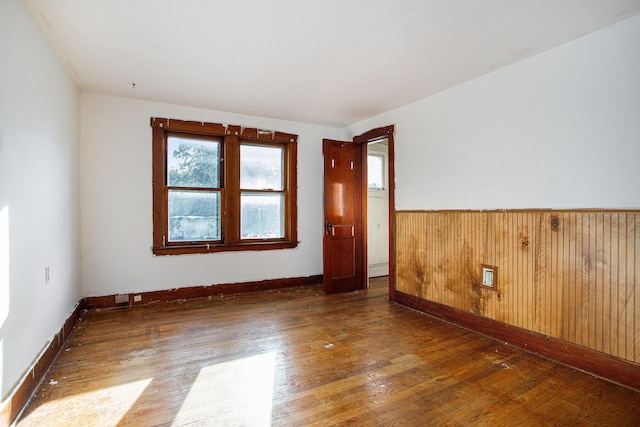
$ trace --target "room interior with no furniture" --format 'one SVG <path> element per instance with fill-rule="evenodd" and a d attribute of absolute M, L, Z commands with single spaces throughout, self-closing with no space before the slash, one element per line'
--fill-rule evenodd
<path fill-rule="evenodd" d="M 640 0 L 459 0 L 247 1 L 1 0 L 0 15 L 0 426 L 382 425 L 639 425 L 640 417 Z"/>

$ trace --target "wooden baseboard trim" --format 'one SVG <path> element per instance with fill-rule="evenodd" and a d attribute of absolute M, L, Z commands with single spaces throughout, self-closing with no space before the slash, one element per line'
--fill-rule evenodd
<path fill-rule="evenodd" d="M 527 351 L 629 388 L 640 391 L 640 365 L 635 363 L 564 341 L 451 307 L 398 291 L 396 291 L 396 302 L 424 313 L 496 340 L 507 343 Z"/>
<path fill-rule="evenodd" d="M 66 341 L 81 318 L 84 312 L 82 305 L 78 303 L 73 311 L 63 324 L 61 328 L 43 350 L 28 370 L 8 394 L 7 398 L 2 401 L 2 406 L 0 409 L 0 426 L 4 427 L 10 425 L 18 416 L 24 408 L 28 401 L 44 378 L 49 368 L 63 347 Z"/>
<path fill-rule="evenodd" d="M 223 295 L 229 295 L 249 292 L 269 290 L 300 286 L 315 285 L 322 283 L 323 275 L 315 275 L 314 276 L 278 279 L 237 283 L 202 286 L 179 288 L 174 289 L 145 292 L 139 292 L 128 294 L 128 301 L 123 303 L 116 303 L 115 295 L 100 296 L 83 298 L 81 305 L 86 309 L 102 309 L 140 305 L 164 302 L 169 302 Z M 141 296 L 141 301 L 134 301 L 134 296 Z"/>

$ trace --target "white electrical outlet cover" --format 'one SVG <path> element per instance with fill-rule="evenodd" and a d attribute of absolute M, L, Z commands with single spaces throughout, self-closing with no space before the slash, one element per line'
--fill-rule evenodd
<path fill-rule="evenodd" d="M 493 286 L 493 269 L 487 268 L 483 268 L 483 285 L 488 286 Z"/>

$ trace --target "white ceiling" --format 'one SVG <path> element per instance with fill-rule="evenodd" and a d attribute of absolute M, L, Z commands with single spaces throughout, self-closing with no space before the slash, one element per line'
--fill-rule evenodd
<path fill-rule="evenodd" d="M 165 102 L 225 111 L 342 127 L 425 97 L 633 16 L 640 14 L 640 0 L 25 0 L 81 91 Z"/>

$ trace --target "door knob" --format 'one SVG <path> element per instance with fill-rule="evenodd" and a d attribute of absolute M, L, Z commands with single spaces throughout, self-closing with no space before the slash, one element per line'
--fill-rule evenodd
<path fill-rule="evenodd" d="M 333 225 L 331 222 L 332 221 L 327 221 L 326 226 L 325 225 L 327 235 L 331 235 L 331 233 Z"/>

